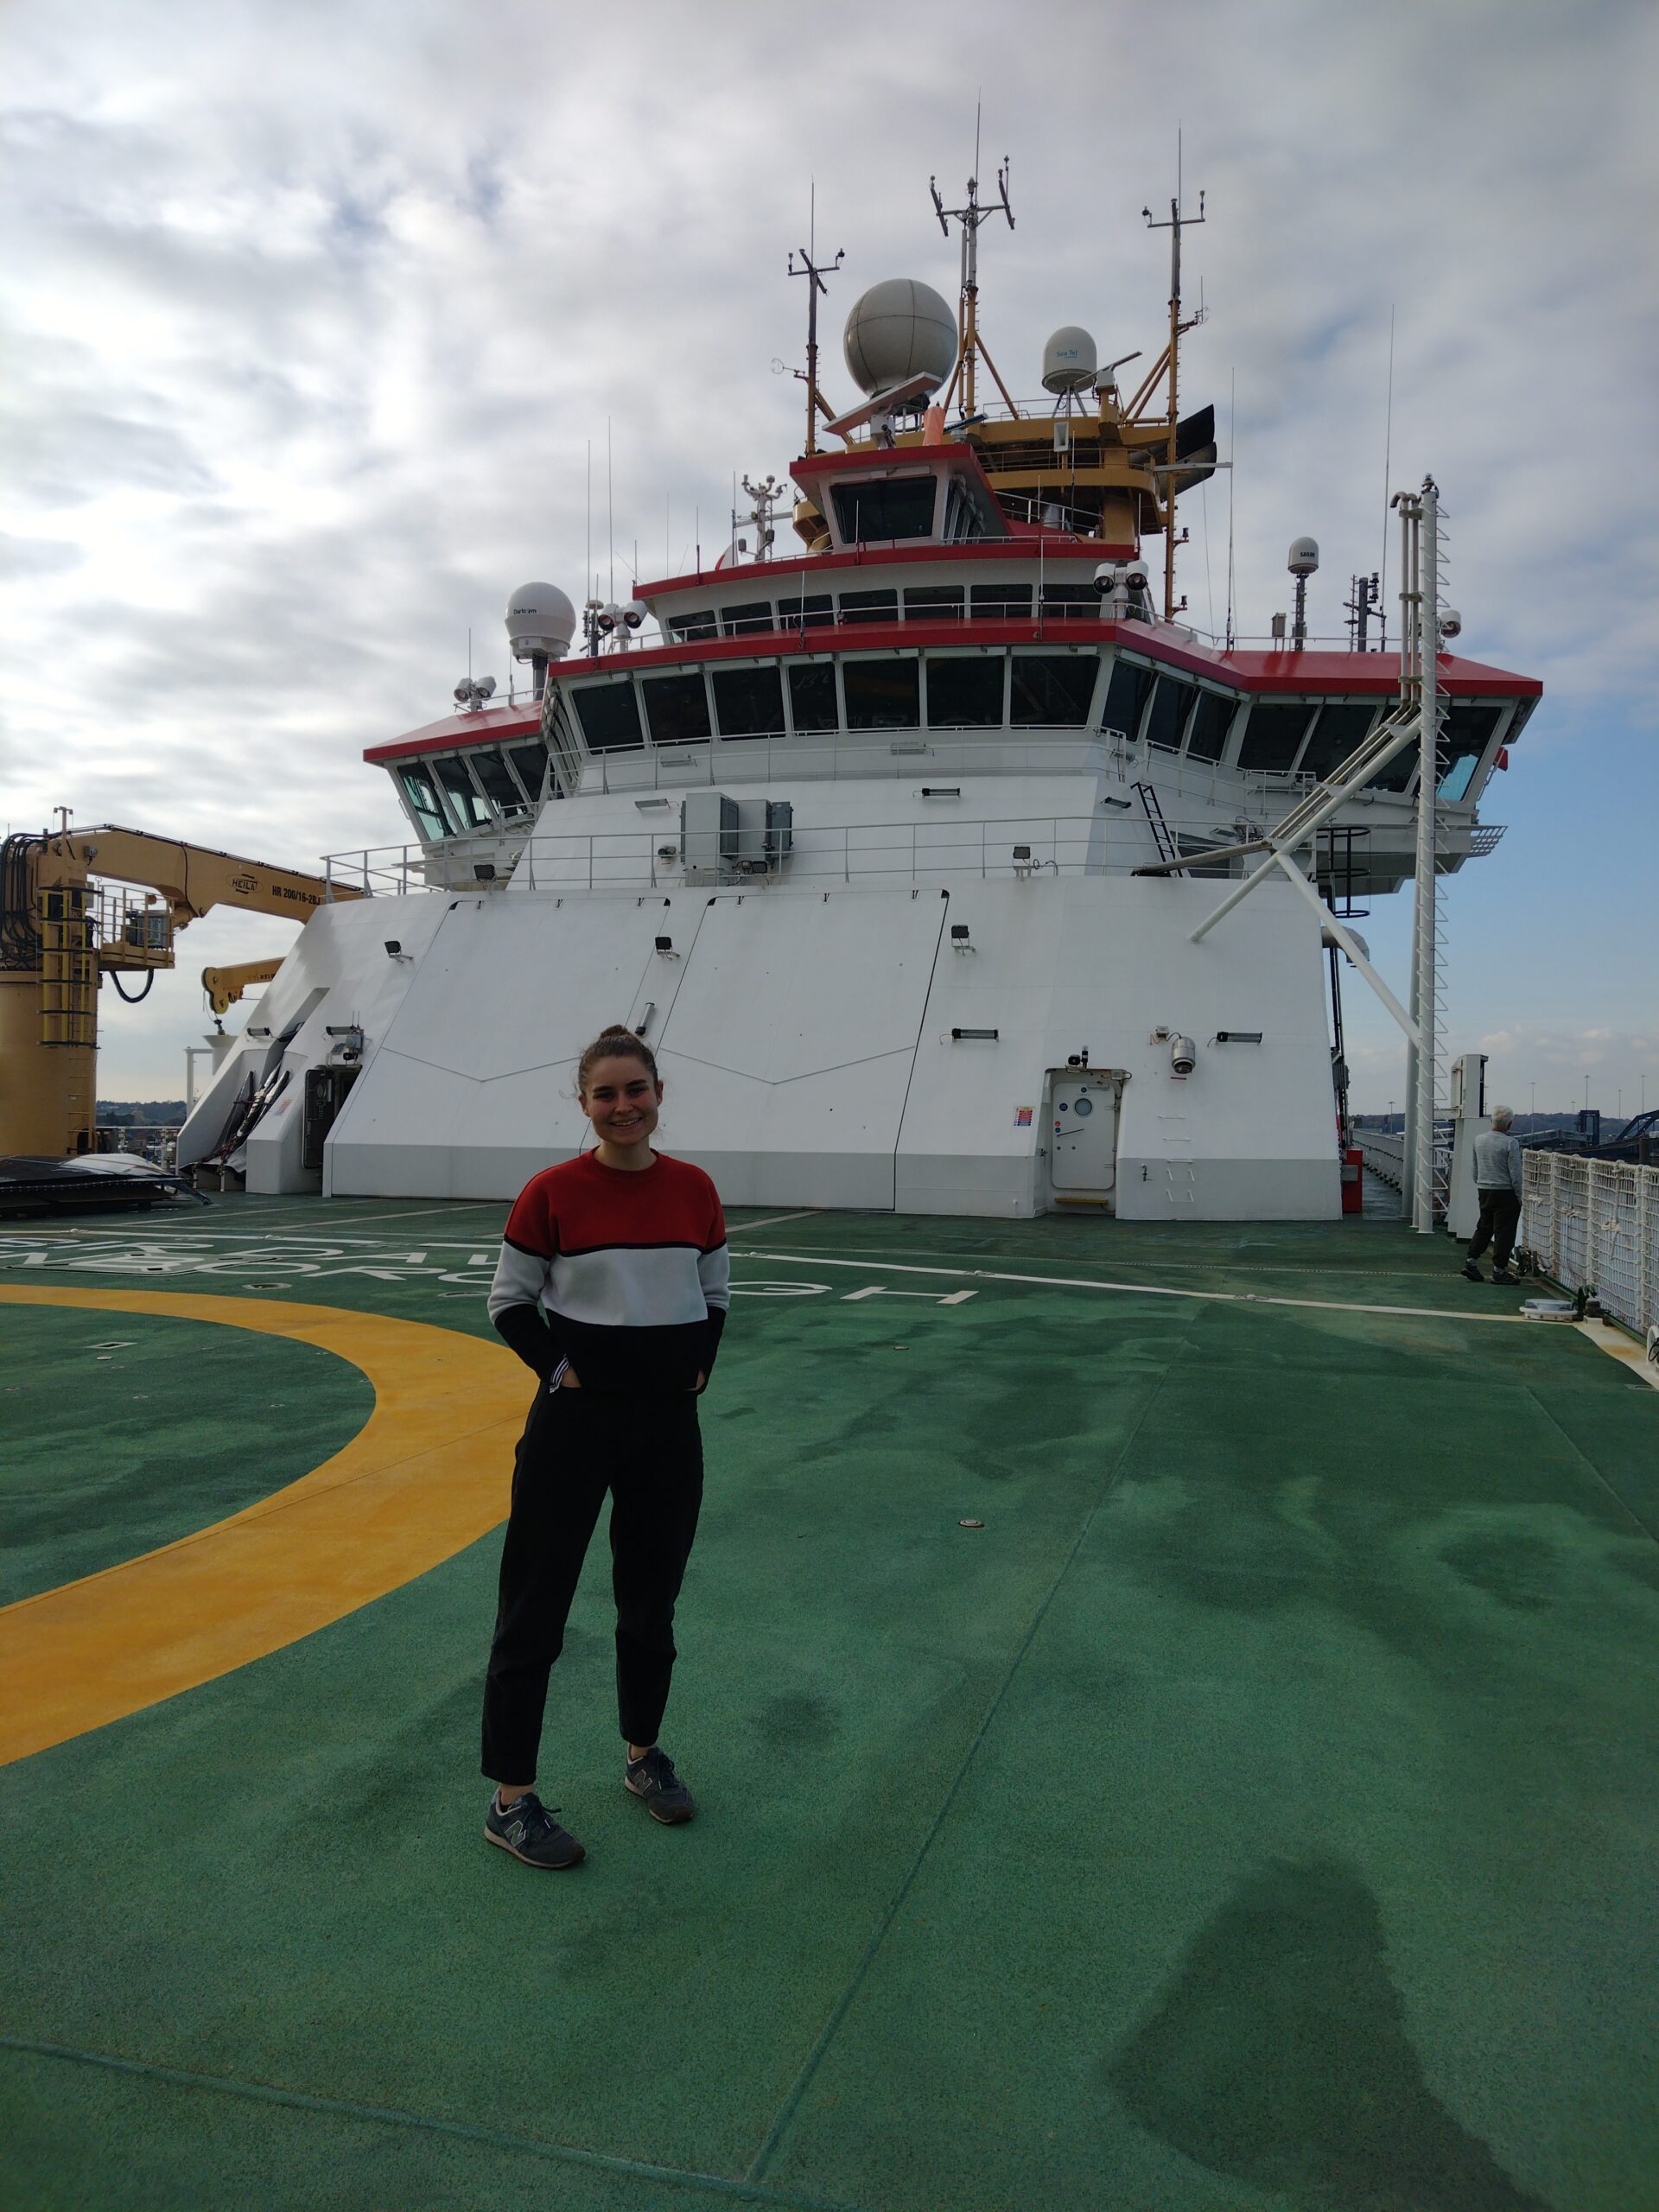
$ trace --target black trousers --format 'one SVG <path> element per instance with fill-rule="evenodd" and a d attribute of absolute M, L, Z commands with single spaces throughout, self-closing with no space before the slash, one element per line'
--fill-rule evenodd
<path fill-rule="evenodd" d="M 611 1494 L 610 1537 L 615 1605 L 619 1725 L 623 1738 L 643 1746 L 657 1741 L 677 1653 L 672 1633 L 675 1606 L 696 1531 L 702 1490 L 702 1455 L 695 1394 L 625 1399 L 579 1389 L 539 1389 L 518 1450 L 484 1703 L 481 1770 L 493 1780 L 524 1783 L 534 1780 L 550 1669 L 560 1654 L 570 1604 L 604 1497 Z"/>
<path fill-rule="evenodd" d="M 1501 1270 L 1507 1267 L 1519 1224 L 1522 1208 L 1521 1198 L 1511 1190 L 1500 1188 L 1478 1190 L 1479 1214 L 1477 1229 L 1468 1246 L 1468 1259 L 1475 1261 L 1491 1245 L 1495 1267 Z"/>

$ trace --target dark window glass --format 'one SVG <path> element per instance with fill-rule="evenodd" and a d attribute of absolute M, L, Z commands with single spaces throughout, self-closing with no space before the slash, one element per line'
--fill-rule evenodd
<path fill-rule="evenodd" d="M 1073 653 L 1045 656 L 1017 653 L 1013 657 L 1010 696 L 1010 721 L 1015 727 L 1077 727 L 1086 723 L 1098 664 L 1095 655 Z"/>
<path fill-rule="evenodd" d="M 677 640 L 692 641 L 715 638 L 718 633 L 716 617 L 710 609 L 670 617 L 667 626 L 671 637 Z"/>
<path fill-rule="evenodd" d="M 652 741 L 659 746 L 707 740 L 710 734 L 706 690 L 701 673 L 688 673 L 643 679 L 642 687 Z"/>
<path fill-rule="evenodd" d="M 840 613 L 842 623 L 896 622 L 898 619 L 898 601 L 896 590 L 867 590 L 841 593 Z"/>
<path fill-rule="evenodd" d="M 423 769 L 407 768 L 399 772 L 402 784 L 417 818 L 422 833 L 428 839 L 439 839 L 448 834 L 448 827 L 436 788 L 430 776 Z"/>
<path fill-rule="evenodd" d="M 453 757 L 435 763 L 435 772 L 448 800 L 453 817 L 467 831 L 493 827 L 493 818 L 487 805 L 471 783 L 465 761 Z"/>
<path fill-rule="evenodd" d="M 1369 702 L 1328 703 L 1321 709 L 1300 762 L 1300 772 L 1322 779 L 1331 774 L 1355 749 L 1366 734 L 1374 718 L 1375 708 Z"/>
<path fill-rule="evenodd" d="M 546 772 L 547 757 L 544 747 L 539 741 L 508 747 L 508 754 L 530 798 L 533 801 L 539 800 Z"/>
<path fill-rule="evenodd" d="M 711 677 L 720 736 L 728 739 L 782 734 L 784 730 L 780 672 L 774 664 L 762 667 L 714 670 Z"/>
<path fill-rule="evenodd" d="M 834 664 L 827 661 L 791 664 L 788 670 L 793 724 L 797 734 L 814 734 L 837 731 L 839 721 Z"/>
<path fill-rule="evenodd" d="M 977 620 L 1012 620 L 1028 619 L 1032 614 L 1033 596 L 1031 586 L 1014 583 L 975 584 L 970 589 L 970 607 L 972 617 Z"/>
<path fill-rule="evenodd" d="M 1440 777 L 1439 792 L 1442 798 L 1455 802 L 1465 798 L 1501 714 L 1501 705 L 1456 697 L 1446 705 L 1442 721 L 1438 748 Z"/>
<path fill-rule="evenodd" d="M 770 602 L 756 602 L 734 606 L 723 611 L 721 619 L 725 634 L 734 635 L 768 632 L 775 626 L 772 610 Z"/>
<path fill-rule="evenodd" d="M 642 745 L 643 737 L 632 678 L 625 678 L 570 692 L 588 750 L 594 753 Z"/>
<path fill-rule="evenodd" d="M 1128 661 L 1120 654 L 1114 662 L 1103 711 L 1103 726 L 1135 740 L 1138 735 L 1141 720 L 1154 680 L 1154 672 L 1145 665 Z"/>
<path fill-rule="evenodd" d="M 475 776 L 490 800 L 503 816 L 524 812 L 526 802 L 520 794 L 505 760 L 499 751 L 485 748 L 472 754 L 472 764 Z"/>
<path fill-rule="evenodd" d="M 1186 716 L 1192 703 L 1194 686 L 1168 676 L 1160 676 L 1154 691 L 1146 728 L 1146 741 L 1173 750 L 1180 746 Z"/>
<path fill-rule="evenodd" d="M 960 620 L 963 616 L 964 597 L 963 587 L 910 588 L 904 593 L 905 613 L 906 620 Z"/>
<path fill-rule="evenodd" d="M 842 670 L 849 729 L 912 728 L 918 723 L 919 683 L 918 663 L 914 659 L 893 658 L 844 661 Z"/>
<path fill-rule="evenodd" d="M 780 599 L 778 608 L 780 626 L 785 628 L 810 627 L 831 625 L 834 620 L 833 602 L 830 594 Z"/>
<path fill-rule="evenodd" d="M 937 481 L 931 473 L 882 482 L 836 486 L 833 494 L 839 531 L 843 542 L 877 542 L 927 537 L 932 533 Z"/>
<path fill-rule="evenodd" d="M 1238 765 L 1242 769 L 1262 772 L 1284 772 L 1293 766 L 1310 717 L 1310 703 L 1303 699 L 1287 703 L 1258 701 L 1252 703 L 1241 747 Z"/>
<path fill-rule="evenodd" d="M 1213 762 L 1221 757 L 1236 702 L 1230 697 L 1200 688 L 1198 704 L 1189 734 L 1187 748 L 1188 757 Z"/>
<path fill-rule="evenodd" d="M 1063 585 L 1047 584 L 1043 590 L 1041 604 L 1045 618 L 1101 620 L 1101 599 L 1091 585 Z"/>
<path fill-rule="evenodd" d="M 1000 727 L 1003 720 L 1004 657 L 1000 653 L 967 657 L 929 655 L 927 661 L 928 721 L 933 728 Z"/>

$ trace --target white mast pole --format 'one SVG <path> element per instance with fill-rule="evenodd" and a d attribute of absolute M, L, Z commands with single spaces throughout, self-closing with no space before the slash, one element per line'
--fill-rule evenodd
<path fill-rule="evenodd" d="M 1419 525 L 1421 585 L 1418 603 L 1418 660 L 1420 675 L 1421 749 L 1416 843 L 1416 1015 L 1421 1042 L 1416 1058 L 1414 1203 L 1414 1227 L 1418 1234 L 1431 1234 L 1434 1225 L 1433 1139 L 1436 1102 L 1436 825 L 1438 764 L 1438 658 L 1439 650 L 1438 492 L 1432 478 L 1424 478 Z"/>
<path fill-rule="evenodd" d="M 1414 656 L 1417 630 L 1417 501 L 1412 494 L 1400 494 L 1395 499 L 1401 530 L 1399 682 L 1402 701 L 1412 701 L 1421 715 L 1421 696 Z M 1419 1048 L 1414 1041 L 1408 1046 L 1402 1136 L 1401 1212 L 1402 1219 L 1414 1219 L 1416 1155 L 1416 1098 Z M 1408 983 L 1408 1004 L 1414 1032 L 1420 1037 L 1418 993 L 1419 964 L 1416 911 L 1414 906 Z"/>

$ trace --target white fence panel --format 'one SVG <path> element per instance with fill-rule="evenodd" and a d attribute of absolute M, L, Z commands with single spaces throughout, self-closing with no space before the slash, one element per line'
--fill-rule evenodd
<path fill-rule="evenodd" d="M 1659 1168 L 1529 1150 L 1524 1156 L 1525 1188 L 1521 1242 L 1550 1278 L 1569 1289 L 1594 1288 L 1606 1313 L 1641 1333 L 1659 1321 Z"/>

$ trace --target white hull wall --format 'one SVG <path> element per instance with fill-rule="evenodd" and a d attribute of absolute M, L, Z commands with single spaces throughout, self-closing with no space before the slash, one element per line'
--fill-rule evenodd
<path fill-rule="evenodd" d="M 1117 876 L 979 879 L 946 886 L 566 896 L 536 891 L 451 900 L 429 895 L 333 910 L 327 950 L 334 976 L 295 1046 L 310 1052 L 325 1024 L 358 1019 L 370 1033 L 367 1064 L 331 1136 L 322 1185 L 333 1194 L 510 1199 L 537 1168 L 575 1152 L 587 1129 L 573 1096 L 575 1054 L 608 1021 L 645 1020 L 665 1080 L 664 1147 L 708 1168 L 729 1204 L 1022 1216 L 1047 1207 L 1045 1077 L 1086 1047 L 1092 1065 L 1125 1070 L 1115 1205 L 1123 1218 L 1325 1218 L 1338 1212 L 1339 1192 L 1319 925 L 1288 886 L 1265 885 L 1197 947 L 1186 933 L 1221 893 L 1215 883 Z M 284 1132 L 249 1144 L 251 1188 L 288 1188 Z M 1190 1080 L 1173 1082 L 1160 1025 L 1193 1038 L 1198 1062 Z M 430 942 L 413 967 L 387 960 L 385 937 L 418 949 L 411 908 L 430 921 Z M 257 1017 L 279 1029 L 291 958 Z M 1219 1028 L 1262 1031 L 1260 1046 L 1211 1044 Z M 995 1028 L 996 1040 L 951 1040 L 951 1028 Z M 952 950 L 951 923 L 968 925 L 971 952 Z"/>

